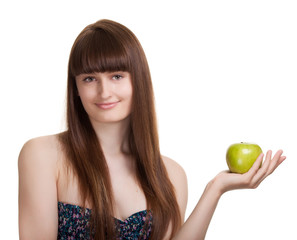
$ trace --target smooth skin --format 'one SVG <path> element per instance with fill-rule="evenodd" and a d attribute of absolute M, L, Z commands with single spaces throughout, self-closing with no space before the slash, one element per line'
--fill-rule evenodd
<path fill-rule="evenodd" d="M 25 240 L 30 239 L 34 240 L 41 239 L 48 240 L 57 239 L 58 227 L 58 201 L 78 205 L 83 205 L 79 193 L 77 180 L 71 171 L 67 178 L 65 164 L 65 159 L 56 135 L 50 135 L 33 139 L 27 142 L 22 149 L 19 158 L 19 234 L 20 238 Z M 135 182 L 134 174 L 130 159 L 124 154 L 116 154 L 112 153 L 110 156 L 117 156 L 114 164 L 110 163 L 112 183 L 116 205 L 114 210 L 116 219 L 124 219 L 136 212 L 146 209 L 146 200 L 142 191 Z M 162 156 L 164 162 L 170 178 L 177 192 L 177 198 L 183 220 L 184 219 L 187 202 L 187 180 L 184 170 L 174 161 L 167 157 Z M 87 207 L 93 207 L 87 203 Z M 109 158 L 111 161 L 116 158 Z"/>
<path fill-rule="evenodd" d="M 265 160 L 261 168 L 259 168 L 263 160 L 264 154 L 260 154 L 253 166 L 246 174 L 236 174 L 225 171 L 220 173 L 211 181 L 207 185 L 204 192 L 195 208 L 176 236 L 172 239 L 177 240 L 187 239 L 190 240 L 201 240 L 205 239 L 206 233 L 210 222 L 219 200 L 222 195 L 228 191 L 239 189 L 254 189 L 258 187 L 260 183 L 278 167 L 287 157 L 282 156 L 283 151 L 279 149 L 272 159 L 272 152 L 270 149 L 266 155 Z"/>
<path fill-rule="evenodd" d="M 122 220 L 136 212 L 146 209 L 146 200 L 143 191 L 135 180 L 136 170 L 131 157 L 127 151 L 129 118 L 132 92 L 130 75 L 124 72 L 114 73 L 96 73 L 91 76 L 80 76 L 76 78 L 78 89 L 78 93 L 89 116 L 96 133 L 100 141 L 110 172 L 113 193 L 115 198 L 114 217 Z M 79 192 L 77 178 L 72 171 L 66 172 L 66 160 L 56 135 L 51 135 L 30 140 L 23 147 L 20 153 L 18 165 L 19 171 L 19 235 L 22 240 L 33 240 L 37 239 L 52 240 L 57 239 L 58 227 L 58 201 L 78 205 L 83 205 Z M 259 169 L 265 155 L 261 154 L 250 170 L 244 174 L 235 174 L 225 171 L 220 173 L 208 183 L 198 203 L 190 216 L 173 239 L 178 240 L 203 240 L 220 197 L 227 191 L 245 188 L 255 188 L 285 160 L 280 149 L 272 158 L 272 151 L 267 152 L 265 160 L 261 168 Z M 162 156 L 166 168 L 170 179 L 175 189 L 182 219 L 184 220 L 188 196 L 186 175 L 182 167 L 170 158 Z M 117 102 L 117 107 L 108 110 L 99 108 L 101 103 Z M 164 240 L 170 238 L 170 225 Z M 87 200 L 86 207 L 93 208 Z"/>

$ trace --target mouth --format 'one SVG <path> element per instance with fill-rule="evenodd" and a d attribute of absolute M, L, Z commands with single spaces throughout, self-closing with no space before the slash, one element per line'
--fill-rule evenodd
<path fill-rule="evenodd" d="M 101 103 L 96 103 L 95 105 L 101 109 L 105 110 L 108 109 L 114 108 L 119 102 L 119 101 L 115 102 Z"/>

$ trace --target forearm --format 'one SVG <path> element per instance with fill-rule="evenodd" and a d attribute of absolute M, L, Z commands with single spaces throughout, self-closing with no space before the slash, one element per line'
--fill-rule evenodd
<path fill-rule="evenodd" d="M 228 171 L 224 171 L 218 174 L 206 187 L 198 203 L 190 216 L 173 239 L 174 240 L 204 240 L 208 227 L 221 195 L 226 192 L 231 190 L 249 188 L 255 188 L 282 163 L 287 158 L 281 154 L 284 152 L 280 149 L 271 160 L 272 153 L 270 149 L 266 155 L 265 161 L 262 163 L 264 155 L 260 153 L 260 155 L 252 167 L 247 173 L 241 174 L 235 174 Z"/>
<path fill-rule="evenodd" d="M 206 187 L 199 201 L 191 214 L 187 220 L 183 225 L 180 230 L 177 234 L 172 240 L 185 240 L 183 239 L 192 240 L 204 240 L 209 225 L 215 210 L 218 202 L 221 196 L 220 192 L 213 179 Z"/>

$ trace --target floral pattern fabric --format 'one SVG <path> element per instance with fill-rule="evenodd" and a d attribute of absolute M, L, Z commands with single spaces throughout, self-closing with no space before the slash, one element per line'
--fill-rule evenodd
<path fill-rule="evenodd" d="M 80 206 L 59 202 L 58 203 L 58 213 L 59 217 L 58 236 L 57 240 L 68 240 L 81 239 L 92 240 L 94 233 L 90 234 L 89 228 L 91 227 L 89 222 L 91 215 L 91 209 L 86 208 L 84 212 Z M 124 221 L 114 218 L 116 236 L 117 234 L 116 240 L 134 240 L 141 239 L 145 240 L 149 239 L 152 223 L 152 211 L 143 210 L 132 215 L 125 220 Z M 144 228 L 147 217 L 148 219 L 148 224 L 147 228 Z"/>

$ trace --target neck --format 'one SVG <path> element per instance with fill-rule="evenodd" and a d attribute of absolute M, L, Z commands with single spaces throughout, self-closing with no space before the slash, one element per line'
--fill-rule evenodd
<path fill-rule="evenodd" d="M 106 157 L 110 157 L 119 155 L 120 154 L 128 154 L 129 152 L 128 142 L 128 138 L 130 118 L 129 117 L 119 122 L 107 123 L 103 123 L 91 121 L 93 127 L 100 142 L 103 152 Z"/>

